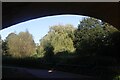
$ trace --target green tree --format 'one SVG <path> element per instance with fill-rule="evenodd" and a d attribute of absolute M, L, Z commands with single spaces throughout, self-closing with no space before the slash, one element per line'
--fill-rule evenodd
<path fill-rule="evenodd" d="M 35 43 L 34 43 L 32 35 L 27 31 L 25 32 L 20 32 L 18 35 L 14 33 L 10 33 L 6 39 L 8 48 L 9 48 L 8 51 L 11 56 L 16 57 L 22 57 L 20 58 L 25 57 L 29 57 L 33 55 L 34 55 L 35 51 Z"/>
<path fill-rule="evenodd" d="M 101 56 L 102 55 L 109 55 L 107 54 L 111 55 L 107 52 L 109 51 L 110 52 L 109 50 L 113 43 L 111 40 L 113 38 L 110 38 L 110 35 L 117 31 L 118 31 L 118 30 L 109 24 L 107 23 L 105 23 L 99 20 L 94 18 L 88 17 L 89 18 L 84 18 L 80 23 L 78 26 L 78 28 L 75 32 L 74 47 L 75 45 L 76 51 L 76 52 L 82 55 L 90 55 L 88 56 L 98 55 L 99 52 Z"/>
<path fill-rule="evenodd" d="M 29 56 L 27 57 L 32 56 L 34 55 L 36 50 L 35 49 L 35 45 L 32 35 L 27 31 L 25 32 L 21 32 L 18 34 L 19 44 L 19 51 L 21 55 L 22 56 L 26 56 L 24 57 Z"/>
<path fill-rule="evenodd" d="M 71 25 L 69 24 L 65 25 L 64 27 L 64 25 L 52 26 L 50 29 L 50 33 L 53 34 L 54 34 L 52 40 L 51 39 L 51 44 L 52 44 L 54 48 L 54 52 L 55 54 L 59 52 L 68 51 L 69 52 L 73 52 L 75 49 L 73 45 L 74 33 L 75 28 Z"/>
<path fill-rule="evenodd" d="M 93 28 L 97 26 L 101 26 L 102 27 L 103 26 L 103 22 L 102 21 L 91 17 L 86 17 L 88 18 L 84 18 L 81 22 L 80 20 L 80 24 L 78 24 L 78 28 L 79 30 L 82 29 L 89 29 Z"/>
<path fill-rule="evenodd" d="M 19 55 L 19 51 L 18 53 L 19 50 L 17 46 L 16 48 L 18 42 L 16 41 L 18 41 L 18 37 L 17 34 L 13 33 L 10 33 L 6 38 L 6 43 L 8 44 L 6 44 L 8 48 L 8 53 L 5 55 L 18 56 Z"/>
<path fill-rule="evenodd" d="M 7 55 L 5 56 L 9 55 L 8 52 L 8 48 L 6 40 L 4 42 L 2 39 L 2 55 Z"/>
<path fill-rule="evenodd" d="M 54 54 L 53 49 L 54 51 L 53 45 L 52 47 L 51 43 L 48 43 L 45 48 L 44 50 L 46 51 L 44 57 L 44 59 L 45 57 L 47 61 L 53 63 L 54 59 Z"/>
<path fill-rule="evenodd" d="M 42 45 L 38 45 L 37 44 L 36 49 L 37 54 L 34 56 L 39 57 L 44 57 L 44 53 L 45 53 L 44 49 Z"/>
<path fill-rule="evenodd" d="M 48 34 L 45 35 L 40 41 L 40 46 L 42 50 L 41 52 L 45 52 L 43 53 L 47 52 L 48 46 L 49 45 L 53 46 L 52 47 L 48 47 L 52 49 L 53 49 L 54 54 L 56 54 L 60 52 L 66 51 L 71 52 L 75 51 L 75 49 L 73 45 L 74 33 L 75 28 L 71 25 L 69 24 L 65 25 L 55 25 L 50 27 Z"/>

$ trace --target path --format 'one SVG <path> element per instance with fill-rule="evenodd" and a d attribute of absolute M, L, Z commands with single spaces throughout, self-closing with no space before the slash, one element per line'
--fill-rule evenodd
<path fill-rule="evenodd" d="M 76 78 L 84 80 L 83 79 L 85 80 L 88 79 L 91 80 L 89 79 L 93 80 L 93 78 L 89 76 L 85 76 L 83 75 L 70 73 L 59 71 L 55 71 L 55 70 L 51 73 L 48 72 L 48 70 L 36 69 L 23 68 L 19 67 L 10 67 L 4 66 L 4 68 L 18 69 L 16 70 L 20 71 L 29 72 L 27 73 L 31 74 L 37 78 L 70 78 L 68 79 L 72 78 Z"/>

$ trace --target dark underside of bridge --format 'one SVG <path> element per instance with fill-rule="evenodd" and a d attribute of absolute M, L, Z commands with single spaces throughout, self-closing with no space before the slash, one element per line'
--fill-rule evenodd
<path fill-rule="evenodd" d="M 42 3 L 44 2 L 3 2 L 2 5 L 2 29 L 6 28 L 13 25 L 18 24 L 18 23 L 33 19 L 42 17 L 55 15 L 68 14 L 82 15 L 87 16 L 94 17 L 102 20 L 111 24 L 120 30 L 119 21 L 120 23 L 119 8 L 120 8 L 119 6 L 119 2 L 109 3 L 111 2 L 107 3 L 98 3 L 94 2 L 93 4 L 93 2 L 89 3 L 77 2 L 68 2 L 70 3 L 60 2 L 61 3 L 56 2 L 52 3 L 54 2 L 45 3 L 47 2 Z"/>

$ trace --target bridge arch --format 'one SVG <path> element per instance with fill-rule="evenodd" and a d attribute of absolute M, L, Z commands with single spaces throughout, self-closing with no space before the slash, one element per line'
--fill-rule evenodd
<path fill-rule="evenodd" d="M 81 2 L 77 3 L 77 2 L 64 3 L 60 2 L 61 3 L 56 2 L 52 3 L 40 2 L 10 2 L 11 3 L 6 2 L 2 4 L 2 9 L 3 7 L 2 14 L 2 27 L 3 29 L 19 23 L 29 20 L 42 17 L 51 16 L 56 15 L 69 14 L 81 15 L 88 16 L 103 20 L 104 21 L 109 23 L 115 27 L 119 29 L 120 29 L 119 24 L 119 4 L 117 2 L 111 3 L 87 3 Z"/>

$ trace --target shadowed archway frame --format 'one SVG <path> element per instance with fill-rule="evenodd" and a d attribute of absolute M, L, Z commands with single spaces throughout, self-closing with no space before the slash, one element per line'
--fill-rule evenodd
<path fill-rule="evenodd" d="M 66 14 L 70 14 L 81 15 L 88 16 L 103 20 L 104 21 L 109 23 L 120 30 L 119 21 L 120 23 L 120 18 L 119 14 L 120 14 L 119 10 L 120 6 L 119 7 L 119 2 L 105 2 L 107 3 L 99 2 L 88 2 L 90 3 L 86 2 L 3 2 L 2 5 L 2 29 L 6 28 L 19 23 L 29 20 L 42 17 L 57 15 Z"/>

